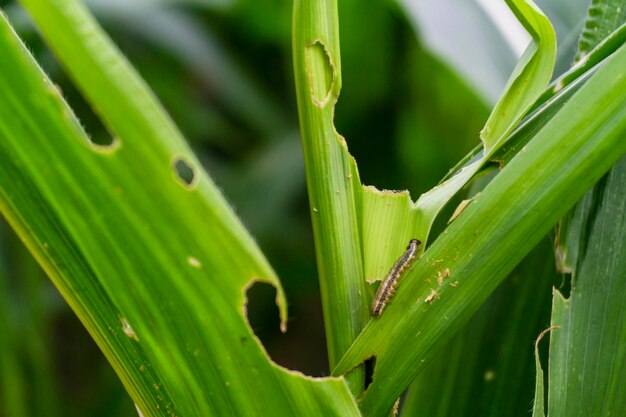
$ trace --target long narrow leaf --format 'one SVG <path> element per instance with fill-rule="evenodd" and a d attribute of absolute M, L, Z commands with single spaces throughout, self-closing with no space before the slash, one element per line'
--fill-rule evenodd
<path fill-rule="evenodd" d="M 432 361 L 417 378 L 411 386 L 404 402 L 402 416 L 457 417 L 468 417 L 473 416 L 490 417 L 521 416 L 528 410 L 533 394 L 533 357 L 532 342 L 549 321 L 552 284 L 557 280 L 554 261 L 551 257 L 552 243 L 545 237 L 542 242 L 529 254 L 485 303 L 468 323 Z"/>
<path fill-rule="evenodd" d="M 528 111 L 547 86 L 551 77 L 556 54 L 556 36 L 549 21 L 531 0 L 506 0 L 509 6 L 532 37 L 532 41 L 514 70 L 500 99 L 491 113 L 480 135 L 483 143 L 483 150 L 476 158 L 465 165 L 451 177 L 420 197 L 415 204 L 415 210 L 422 212 L 423 223 L 420 228 L 420 237 L 425 241 L 435 219 L 441 210 L 492 158 L 507 142 L 507 136 Z"/>
<path fill-rule="evenodd" d="M 626 398 L 622 388 L 626 382 L 626 322 L 625 318 L 626 294 L 626 197 L 626 158 L 622 158 L 614 168 L 585 196 L 560 225 L 556 248 L 561 269 L 571 276 L 570 295 L 555 290 L 553 301 L 552 326 L 556 329 L 551 333 L 550 342 L 548 400 L 548 416 L 620 415 L 626 408 Z M 592 55 L 589 51 L 600 43 L 605 44 L 615 36 L 608 34 L 626 21 L 626 3 L 622 0 L 593 0 L 579 45 L 578 64 L 587 62 Z M 538 386 L 537 396 L 543 396 L 543 386 Z M 537 368 L 538 376 L 543 372 L 538 363 Z M 535 415 L 540 416 L 545 412 L 542 408 Z"/>
<path fill-rule="evenodd" d="M 491 151 L 514 127 L 547 86 L 551 78 L 556 55 L 556 36 L 549 20 L 537 7 L 531 0 L 507 0 L 507 3 L 525 28 L 531 34 L 533 40 L 524 53 L 513 72 L 508 82 L 503 95 L 494 108 L 481 134 L 486 153 Z"/>
<path fill-rule="evenodd" d="M 594 199 L 598 202 L 596 207 L 589 206 L 578 217 L 586 223 L 587 232 L 579 235 L 586 243 L 579 254 L 574 271 L 570 298 L 566 300 L 559 292 L 555 290 L 551 325 L 559 328 L 552 332 L 550 340 L 548 416 L 601 416 L 618 415 L 626 409 L 626 398 L 623 387 L 626 382 L 626 267 L 626 225 L 624 189 L 626 182 L 626 157 L 611 172 L 604 183 L 596 187 Z"/>

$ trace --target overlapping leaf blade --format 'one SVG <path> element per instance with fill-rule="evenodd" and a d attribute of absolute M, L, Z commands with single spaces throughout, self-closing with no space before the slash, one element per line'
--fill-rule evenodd
<path fill-rule="evenodd" d="M 401 393 L 443 339 L 466 319 L 514 266 L 550 228 L 564 211 L 568 208 L 624 154 L 626 145 L 621 139 L 626 127 L 625 100 L 624 70 L 626 61 L 626 49 L 622 46 L 609 60 L 502 171 L 433 245 L 407 275 L 387 312 L 379 319 L 370 322 L 334 371 L 341 374 L 370 356 L 377 355 L 377 366 L 372 384 L 361 402 L 367 415 L 377 415 L 390 408 L 394 398 Z M 448 285 L 458 281 L 458 287 Z"/>
<path fill-rule="evenodd" d="M 521 416 L 527 411 L 533 395 L 533 355 L 532 342 L 549 321 L 552 283 L 558 281 L 550 241 L 545 237 L 499 287 L 464 327 L 423 371 L 412 384 L 405 398 L 402 415 L 406 417 L 415 416 L 447 417 L 480 416 L 488 417 Z"/>
<path fill-rule="evenodd" d="M 626 203 L 623 192 L 626 181 L 626 161 L 624 157 L 606 176 L 578 205 L 569 224 L 570 232 L 566 248 L 575 250 L 568 251 L 572 277 L 570 298 L 565 298 L 558 289 L 554 291 L 550 338 L 549 373 L 547 416 L 559 416 L 618 415 L 626 408 L 626 399 L 622 388 L 626 380 L 626 366 L 623 359 L 626 354 L 626 319 L 624 313 L 626 302 L 626 260 L 623 255 L 626 247 L 626 222 L 624 214 Z M 541 398 L 544 394 L 541 365 L 537 363 L 538 380 L 536 397 Z M 532 415 L 536 417 L 545 415 L 543 404 Z"/>
<path fill-rule="evenodd" d="M 626 382 L 626 366 L 623 359 L 626 355 L 626 328 L 624 310 L 626 303 L 626 259 L 624 255 L 626 243 L 626 160 L 623 156 L 618 163 L 578 204 L 561 222 L 556 247 L 560 267 L 570 278 L 569 294 L 554 290 L 552 320 L 552 331 L 550 335 L 549 375 L 547 412 L 549 416 L 619 415 L 626 407 L 626 399 L 622 388 Z M 579 64 L 587 62 L 592 56 L 590 52 L 596 45 L 611 42 L 623 26 L 626 16 L 626 3 L 621 0 L 593 0 L 580 42 L 578 54 Z M 537 402 L 545 396 L 541 366 L 537 360 Z M 533 417 L 545 416 L 543 401 L 539 407 L 536 403 Z"/>
<path fill-rule="evenodd" d="M 381 273 L 395 259 L 411 238 L 417 238 L 426 244 L 433 222 L 441 210 L 474 176 L 488 161 L 491 154 L 504 143 L 503 136 L 510 131 L 548 83 L 551 76 L 555 53 L 555 37 L 549 22 L 530 2 L 513 0 L 511 4 L 532 33 L 534 41 L 530 46 L 526 57 L 511 78 L 510 84 L 494 114 L 506 112 L 508 116 L 496 120 L 495 115 L 486 128 L 485 143 L 488 151 L 479 159 L 464 167 L 454 176 L 413 202 L 406 193 L 396 194 L 360 186 L 356 167 L 346 148 L 345 142 L 333 127 L 334 105 L 341 87 L 341 73 L 336 22 L 336 5 L 334 1 L 296 3 L 294 10 L 294 61 L 302 132 L 311 206 L 321 273 L 322 293 L 327 321 L 327 333 L 330 338 L 330 364 L 336 363 L 337 352 L 345 351 L 347 344 L 362 325 L 365 308 L 363 302 L 365 290 L 360 283 L 365 279 L 381 278 Z M 311 51 L 316 51 L 325 65 L 312 66 Z M 363 259 L 364 273 L 360 266 L 359 259 Z"/>

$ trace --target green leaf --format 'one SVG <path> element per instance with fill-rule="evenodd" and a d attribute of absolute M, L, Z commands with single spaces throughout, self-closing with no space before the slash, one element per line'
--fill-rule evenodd
<path fill-rule="evenodd" d="M 493 110 L 481 133 L 481 138 L 487 153 L 498 146 L 499 142 L 511 131 L 547 86 L 551 78 L 556 55 L 556 36 L 549 20 L 536 6 L 531 0 L 507 0 L 507 3 L 524 27 L 532 37 L 533 41 L 527 48 L 514 70 L 508 82 L 504 93 Z"/>
<path fill-rule="evenodd" d="M 415 211 L 422 212 L 423 224 L 420 228 L 420 232 L 427 231 L 418 235 L 422 241 L 426 242 L 432 224 L 443 207 L 471 180 L 484 168 L 498 151 L 506 144 L 508 135 L 531 107 L 549 83 L 556 55 L 556 38 L 550 22 L 531 1 L 521 0 L 508 0 L 507 3 L 525 28 L 531 35 L 533 40 L 518 63 L 506 87 L 505 91 L 493 110 L 481 133 L 483 144 L 483 151 L 472 160 L 470 160 L 449 178 L 431 190 L 421 195 L 415 204 Z"/>
<path fill-rule="evenodd" d="M 549 320 L 552 283 L 557 280 L 552 251 L 552 243 L 545 237 L 489 298 L 464 327 L 437 355 L 411 385 L 405 399 L 402 409 L 402 416 L 457 417 L 468 417 L 472 416 L 493 417 L 520 416 L 527 410 L 533 396 L 533 359 L 532 342 Z"/>
<path fill-rule="evenodd" d="M 419 372 L 426 361 L 451 334 L 471 315 L 508 273 L 556 222 L 558 218 L 626 152 L 626 142 L 621 139 L 626 128 L 626 47 L 622 46 L 560 110 L 459 216 L 404 277 L 392 303 L 381 319 L 372 319 L 332 373 L 340 375 L 375 354 L 377 361 L 372 383 L 360 402 L 365 415 L 378 415 L 390 409 L 393 402 Z M 455 287 L 448 284 L 459 281 Z"/>
<path fill-rule="evenodd" d="M 418 40 L 443 60 L 460 76 L 488 103 L 492 105 L 496 103 L 503 90 L 508 78 L 525 46 L 520 38 L 518 27 L 510 22 L 501 9 L 506 6 L 475 0 L 460 2 L 453 0 L 442 0 L 427 2 L 404 0 L 398 0 L 414 27 Z M 565 63 L 569 69 L 582 19 L 587 11 L 588 0 L 534 0 L 548 17 L 554 26 L 559 43 L 557 65 Z"/>
<path fill-rule="evenodd" d="M 598 416 L 619 415 L 626 407 L 623 384 L 626 373 L 626 318 L 623 311 L 626 304 L 626 217 L 626 201 L 624 189 L 626 182 L 626 159 L 622 158 L 618 165 L 595 187 L 593 198 L 590 194 L 578 207 L 575 217 L 580 222 L 582 227 L 577 234 L 580 245 L 573 271 L 570 296 L 567 300 L 556 290 L 553 302 L 552 325 L 559 328 L 551 334 L 550 346 L 548 410 L 548 416 Z"/>
<path fill-rule="evenodd" d="M 611 33 L 586 55 L 584 59 L 554 80 L 537 100 L 528 112 L 529 113 L 507 137 L 502 147 L 495 149 L 490 156 L 490 161 L 498 163 L 501 167 L 507 164 L 528 142 L 562 107 L 573 95 L 606 61 L 616 50 L 626 42 L 626 23 Z M 471 161 L 481 158 L 483 147 L 478 145 L 464 158 L 460 160 L 444 179 L 447 180 L 451 178 Z"/>
<path fill-rule="evenodd" d="M 381 278 L 384 270 L 395 259 L 411 238 L 417 238 L 426 243 L 433 223 L 443 206 L 468 182 L 488 160 L 489 154 L 461 169 L 460 173 L 429 192 L 424 194 L 413 204 L 407 194 L 396 196 L 367 187 L 362 190 L 358 181 L 358 172 L 344 141 L 333 126 L 334 106 L 339 97 L 341 84 L 336 5 L 334 1 L 297 2 L 294 8 L 294 64 L 308 188 L 314 228 L 331 366 L 336 364 L 340 353 L 344 352 L 363 326 L 367 311 L 364 301 L 364 275 L 369 279 Z M 529 49 L 528 57 L 518 69 L 520 73 L 505 97 L 500 109 L 514 108 L 515 118 L 508 118 L 509 131 L 548 83 L 554 59 L 554 34 L 546 17 L 525 3 L 516 2 L 518 16 L 533 33 L 536 41 L 542 40 L 547 45 L 536 54 L 533 45 Z M 532 94 L 522 93 L 516 83 L 530 83 Z"/>
<path fill-rule="evenodd" d="M 592 49 L 601 42 L 608 37 L 610 33 L 626 22 L 626 13 L 625 2 L 621 0 L 592 0 L 588 12 L 587 18 L 580 38 L 578 50 L 577 61 L 583 60 Z"/>
<path fill-rule="evenodd" d="M 29 0 L 23 2 L 69 72 L 116 138 L 110 147 L 92 145 L 57 90 L 43 74 L 3 17 L 0 21 L 0 115 L 0 209 L 88 329 L 117 372 L 144 416 L 281 415 L 359 415 L 343 379 L 313 379 L 286 371 L 272 364 L 247 324 L 244 312 L 245 290 L 254 281 L 268 282 L 277 287 L 277 300 L 283 322 L 286 318 L 284 295 L 274 272 L 190 151 L 180 135 L 147 88 L 79 2 Z"/>
<path fill-rule="evenodd" d="M 555 290 L 553 301 L 552 325 L 558 329 L 551 333 L 549 365 L 548 416 L 619 415 L 626 407 L 626 402 L 622 389 L 626 368 L 623 359 L 626 355 L 626 328 L 623 311 L 626 286 L 626 262 L 623 255 L 626 245 L 626 159 L 622 157 L 616 166 L 593 188 L 563 220 L 559 226 L 556 250 L 561 270 L 571 276 L 571 284 L 564 289 L 571 291 L 568 298 Z M 594 56 L 589 50 L 611 43 L 623 28 L 626 17 L 626 4 L 622 1 L 603 1 L 592 2 L 579 45 L 578 58 L 583 65 Z M 543 396 L 544 386 L 538 386 L 536 396 Z M 543 370 L 537 365 L 538 380 Z M 545 415 L 542 409 L 537 415 Z"/>
<path fill-rule="evenodd" d="M 545 417 L 544 377 L 544 374 L 541 363 L 540 356 L 539 345 L 544 336 L 550 331 L 558 329 L 554 327 L 550 327 L 540 333 L 535 343 L 534 355 L 536 372 L 535 383 L 535 394 L 533 402 L 532 417 Z"/>
<path fill-rule="evenodd" d="M 422 2 L 407 0 L 397 0 L 412 25 L 418 39 L 428 49 L 461 76 L 483 101 L 491 106 L 496 103 L 517 60 L 516 52 L 507 41 L 495 23 L 486 12 L 485 7 L 478 1 L 455 2 L 454 0 L 442 0 L 427 2 Z M 446 31 L 445 27 L 455 29 Z"/>
<path fill-rule="evenodd" d="M 626 217 L 626 195 L 623 188 L 626 183 L 626 159 L 622 158 L 618 164 L 580 204 L 574 214 L 574 221 L 570 223 L 570 239 L 576 237 L 576 244 L 570 241 L 568 247 L 577 247 L 570 255 L 572 279 L 570 296 L 567 300 L 556 290 L 553 302 L 552 326 L 560 328 L 551 334 L 549 366 L 550 374 L 548 416 L 619 415 L 626 406 L 623 390 L 623 381 L 626 374 L 626 319 L 623 312 L 626 301 Z"/>

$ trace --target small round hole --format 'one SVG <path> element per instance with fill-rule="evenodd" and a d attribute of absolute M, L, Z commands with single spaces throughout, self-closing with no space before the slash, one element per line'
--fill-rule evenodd
<path fill-rule="evenodd" d="M 193 167 L 182 158 L 178 158 L 174 161 L 173 165 L 177 178 L 187 186 L 192 186 L 195 180 L 195 172 Z"/>

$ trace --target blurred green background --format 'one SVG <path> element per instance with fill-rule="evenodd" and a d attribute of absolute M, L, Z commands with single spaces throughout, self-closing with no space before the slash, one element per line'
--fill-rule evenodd
<path fill-rule="evenodd" d="M 289 299 L 289 331 L 283 336 L 279 330 L 273 288 L 258 283 L 249 292 L 248 318 L 274 361 L 313 376 L 329 375 L 302 156 L 300 146 L 291 58 L 291 3 L 287 0 L 89 0 L 88 4 L 100 22 L 155 92 L 276 269 Z M 432 187 L 463 156 L 479 142 L 478 134 L 514 65 L 517 54 L 488 12 L 488 1 L 453 2 L 339 0 L 343 85 L 334 123 L 358 162 L 363 182 L 387 189 L 408 189 L 414 199 Z M 10 404 L 25 404 L 31 416 L 136 416 L 133 404 L 92 340 L 5 222 L 0 222 L 0 416 L 11 417 Z M 0 5 L 39 62 L 58 85 L 93 140 L 105 144 L 111 137 L 65 74 L 51 52 L 46 48 L 25 12 L 14 1 L 0 0 Z M 588 2 L 559 0 L 539 2 L 555 23 L 561 47 L 557 72 L 570 65 Z M 547 311 L 537 315 L 537 332 L 529 330 L 528 345 L 548 322 Z M 549 284 L 539 293 L 549 302 Z M 498 292 L 486 308 L 498 305 Z M 527 387 L 532 395 L 532 369 Z"/>

